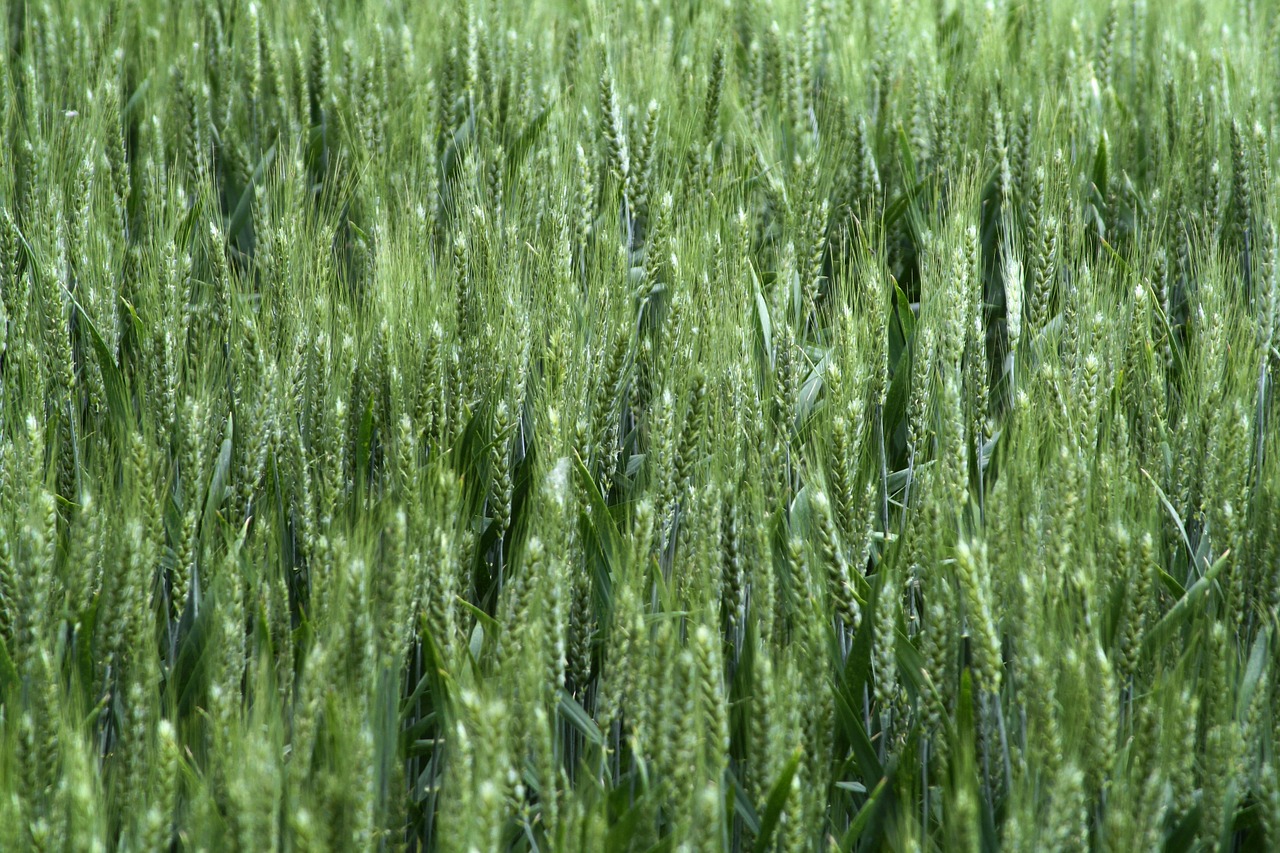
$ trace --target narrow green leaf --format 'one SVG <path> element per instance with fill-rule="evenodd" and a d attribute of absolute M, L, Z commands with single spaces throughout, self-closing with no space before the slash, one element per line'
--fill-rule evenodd
<path fill-rule="evenodd" d="M 883 777 L 878 783 L 867 800 L 862 806 L 846 831 L 841 837 L 838 845 L 840 851 L 850 851 L 868 827 L 881 803 L 888 785 L 889 777 Z"/>
<path fill-rule="evenodd" d="M 1101 198 L 1105 198 L 1108 186 L 1108 137 L 1105 129 L 1100 135 L 1095 155 L 1091 176 L 1092 183 L 1095 190 Z"/>
<path fill-rule="evenodd" d="M 1158 578 L 1164 585 L 1166 589 L 1175 600 L 1182 598 L 1186 593 L 1186 588 L 1162 568 L 1158 570 Z"/>
<path fill-rule="evenodd" d="M 1194 559 L 1195 552 L 1191 545 L 1184 525 L 1176 510 L 1156 481 L 1145 469 L 1139 469 L 1152 485 L 1156 492 L 1160 501 L 1174 522 L 1179 532 L 1189 558 Z"/>
<path fill-rule="evenodd" d="M 1225 566 L 1230 553 L 1230 550 L 1221 555 L 1203 576 L 1188 588 L 1184 596 L 1180 598 L 1144 637 L 1143 648 L 1147 651 L 1164 643 L 1194 613 L 1193 606 L 1200 598 L 1208 592 L 1213 582 Z"/>
<path fill-rule="evenodd" d="M 591 507 L 590 524 L 611 567 L 616 570 L 621 565 L 620 560 L 624 552 L 621 544 L 622 538 L 607 504 L 596 483 L 582 460 L 575 455 L 574 463 L 580 486 L 583 490 Z"/>
<path fill-rule="evenodd" d="M 576 699 L 561 687 L 559 694 L 558 709 L 560 714 L 594 746 L 604 746 L 604 738 L 599 728 Z"/>
<path fill-rule="evenodd" d="M 760 821 L 760 831 L 756 839 L 754 850 L 758 853 L 766 853 L 770 848 L 773 834 L 780 820 L 786 801 L 792 790 L 792 783 L 803 755 L 803 748 L 797 747 L 781 770 L 767 796 L 764 811 Z"/>
<path fill-rule="evenodd" d="M 916 316 L 906 295 L 895 281 L 894 286 L 897 308 L 896 316 L 902 333 L 904 342 L 909 345 L 914 338 L 917 322 Z"/>
<path fill-rule="evenodd" d="M 1267 666 L 1268 654 L 1268 648 L 1270 644 L 1270 628 L 1259 632 L 1254 641 L 1241 683 L 1238 706 L 1241 711 L 1249 708 L 1258 685 Z"/>
<path fill-rule="evenodd" d="M 252 204 L 255 194 L 255 188 L 261 184 L 267 171 L 274 160 L 276 152 L 276 144 L 272 144 L 256 166 L 247 186 L 245 186 L 240 194 L 238 202 L 230 218 L 226 231 L 226 239 L 229 244 L 236 239 L 249 221 L 252 210 Z"/>
<path fill-rule="evenodd" d="M 501 625 L 495 618 L 484 611 L 467 600 L 460 596 L 455 596 L 455 603 L 461 606 L 475 616 L 477 623 L 483 625 L 485 632 L 496 639 L 501 630 Z"/>
<path fill-rule="evenodd" d="M 758 280 L 756 280 L 755 299 L 755 309 L 756 329 L 762 349 L 768 365 L 772 365 L 774 361 L 774 356 L 772 334 L 772 324 L 767 303 L 760 289 Z M 755 280 L 755 274 L 753 270 L 752 275 Z"/>
<path fill-rule="evenodd" d="M 203 529 L 208 530 L 218 509 L 224 501 L 230 476 L 230 469 L 232 450 L 232 440 L 233 426 L 229 425 L 226 437 L 222 443 L 209 483 L 205 504 Z"/>
<path fill-rule="evenodd" d="M 735 813 L 742 821 L 748 832 L 754 836 L 758 836 L 760 831 L 760 820 L 755 808 L 748 797 L 746 792 L 741 783 L 731 769 L 726 769 L 726 776 L 733 794 L 733 808 Z"/>
<path fill-rule="evenodd" d="M 144 97 L 150 88 L 151 82 L 151 78 L 149 74 L 136 88 L 127 101 L 121 113 L 121 117 L 126 123 L 141 106 Z"/>

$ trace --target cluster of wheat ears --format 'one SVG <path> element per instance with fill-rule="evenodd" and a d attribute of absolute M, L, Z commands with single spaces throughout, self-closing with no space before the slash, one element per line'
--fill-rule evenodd
<path fill-rule="evenodd" d="M 1280 426 L 1273 381 L 1280 366 L 1280 9 L 1254 0 L 627 0 L 475 0 L 471 3 L 9 0 L 0 19 L 0 843 L 2 851 L 976 851 L 1280 850 Z"/>

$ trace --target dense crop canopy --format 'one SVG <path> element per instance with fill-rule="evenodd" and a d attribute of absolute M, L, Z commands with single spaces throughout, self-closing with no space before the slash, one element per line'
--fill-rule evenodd
<path fill-rule="evenodd" d="M 1109 0 L 643 0 L 476 0 L 472 3 L 10 0 L 0 31 L 0 850 L 158 851 L 1280 850 L 1280 425 L 1273 382 L 1280 365 L 1280 11 L 1263 2 Z"/>

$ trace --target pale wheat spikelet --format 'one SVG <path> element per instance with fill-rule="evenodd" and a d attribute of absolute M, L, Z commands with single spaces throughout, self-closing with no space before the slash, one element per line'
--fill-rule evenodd
<path fill-rule="evenodd" d="M 336 670 L 361 690 L 371 689 L 376 665 L 375 633 L 372 612 L 373 592 L 370 581 L 371 572 L 367 559 L 354 548 L 344 535 L 338 534 L 333 537 L 334 569 L 329 589 L 328 610 L 323 612 L 326 618 L 335 618 L 328 614 L 347 613 L 341 634 L 342 642 L 337 653 Z M 236 649 L 243 647 L 243 643 L 237 642 Z"/>
<path fill-rule="evenodd" d="M 722 645 L 717 634 L 705 625 L 700 625 L 694 633 L 694 640 L 699 698 L 703 719 L 711 734 L 704 742 L 710 778 L 717 781 L 723 773 L 723 763 L 729 754 L 730 740 L 727 698 L 723 680 Z"/>
<path fill-rule="evenodd" d="M 1259 772 L 1262 807 L 1261 812 L 1268 844 L 1280 843 L 1280 774 L 1277 770 L 1277 760 L 1274 756 L 1264 762 Z"/>
<path fill-rule="evenodd" d="M 264 56 L 261 47 L 264 38 L 259 9 L 255 2 L 250 2 L 246 10 L 248 18 L 248 55 L 243 67 L 245 93 L 250 104 L 251 115 L 256 116 L 261 109 L 261 101 L 263 78 L 263 64 Z"/>
<path fill-rule="evenodd" d="M 1013 189 L 1013 179 L 1009 155 L 1008 138 L 1006 132 L 1003 112 L 994 100 L 988 108 L 989 127 L 988 132 L 988 149 L 995 162 L 996 187 L 1002 204 L 1006 204 L 1011 200 Z"/>
<path fill-rule="evenodd" d="M 240 323 L 242 334 L 239 349 L 245 355 L 236 371 L 237 413 L 233 458 L 235 486 L 231 501 L 231 518 L 239 525 L 255 510 L 255 500 L 265 477 L 272 434 L 275 430 L 275 405 L 278 368 L 275 361 L 267 356 L 258 335 L 257 324 L 249 314 L 244 314 Z"/>
<path fill-rule="evenodd" d="M 802 236 L 804 254 L 798 261 L 802 298 L 802 314 L 800 321 L 803 325 L 811 320 L 817 326 L 818 320 L 815 314 L 825 278 L 823 271 L 823 259 L 826 251 L 827 239 L 826 229 L 829 216 L 829 201 L 824 197 L 820 202 L 816 198 L 817 164 L 810 163 L 806 168 L 801 205 L 801 215 L 800 232 Z"/>
<path fill-rule="evenodd" d="M 539 537 L 534 536 L 527 542 L 519 570 L 506 585 L 505 599 L 503 611 L 503 631 L 499 638 L 498 654 L 500 662 L 504 665 L 523 653 L 530 653 L 532 641 L 530 626 L 534 624 L 533 606 L 536 592 L 541 589 L 546 577 L 547 561 L 545 546 Z"/>
<path fill-rule="evenodd" d="M 58 409 L 58 436 L 61 444 L 70 438 L 67 420 L 71 417 L 71 402 L 76 396 L 77 387 L 70 333 L 71 305 L 63 272 L 50 270 L 50 278 L 61 283 L 60 292 L 55 296 L 46 293 L 42 331 L 43 335 L 42 368 L 51 381 L 50 395 L 52 404 Z M 61 471 L 59 475 L 60 484 L 67 472 Z M 61 446 L 54 447 L 61 452 Z M 61 231 L 60 221 L 57 230 Z"/>
<path fill-rule="evenodd" d="M 1223 224 L 1221 204 L 1222 186 L 1221 167 L 1218 159 L 1214 158 L 1209 165 L 1205 180 L 1204 197 L 1205 205 L 1202 222 L 1203 233 L 1207 239 L 1215 243 L 1220 239 L 1223 229 Z"/>
<path fill-rule="evenodd" d="M 208 331 L 219 345 L 219 350 L 225 352 L 230 345 L 231 313 L 231 271 L 227 262 L 227 247 L 222 230 L 216 224 L 211 224 L 209 253 L 212 266 L 210 289 L 205 310 L 208 323 Z"/>
<path fill-rule="evenodd" d="M 608 173 L 621 182 L 625 182 L 630 172 L 630 163 L 625 130 L 611 73 L 606 65 L 600 76 L 599 87 L 599 123 L 601 135 L 605 143 Z"/>
<path fill-rule="evenodd" d="M 941 413 L 941 425 L 939 437 L 940 486 L 950 512 L 960 512 L 969 502 L 969 464 L 973 444 L 966 440 L 964 394 L 961 368 L 957 366 L 951 369 L 943 380 L 939 402 Z"/>
<path fill-rule="evenodd" d="M 1090 660 L 1081 660 L 1082 672 L 1090 689 L 1091 713 L 1087 716 L 1086 737 L 1088 744 L 1085 767 L 1086 790 L 1092 796 L 1103 794 L 1111 785 L 1117 749 L 1117 737 L 1120 725 L 1119 694 L 1112 665 L 1100 645 L 1095 642 Z"/>
<path fill-rule="evenodd" d="M 929 74 L 916 66 L 913 81 L 909 137 L 918 172 L 923 175 L 933 169 L 935 154 L 931 116 L 933 109 L 933 94 Z"/>
<path fill-rule="evenodd" d="M 269 589 L 264 596 L 269 640 L 275 663 L 276 691 L 281 703 L 292 703 L 294 696 L 293 688 L 295 673 L 296 646 L 293 636 L 293 623 L 288 581 L 283 571 L 268 581 Z"/>
<path fill-rule="evenodd" d="M 1047 177 L 1044 167 L 1038 167 L 1033 174 L 1026 212 L 1026 274 L 1028 278 L 1027 318 L 1029 327 L 1037 332 L 1048 320 L 1056 269 L 1057 222 L 1046 209 Z"/>
<path fill-rule="evenodd" d="M 332 662 L 328 647 L 319 637 L 301 662 L 298 686 L 299 693 L 291 721 L 291 734 L 285 774 L 288 787 L 295 797 L 309 788 L 317 742 L 321 735 L 321 724 L 326 702 L 332 697 L 333 689 L 326 676 Z M 301 837 L 309 837 L 314 830 L 311 826 L 314 819 L 306 808 L 298 808 L 288 818 L 291 829 Z"/>
<path fill-rule="evenodd" d="M 450 434 L 449 419 L 450 407 L 448 403 L 448 358 L 444 352 L 445 331 L 439 321 L 434 321 L 428 331 L 424 367 L 425 378 L 420 392 L 416 420 L 421 427 L 427 458 L 433 461 Z"/>
<path fill-rule="evenodd" d="M 120 712 L 122 716 L 120 770 L 122 776 L 120 794 L 128 810 L 124 814 L 143 814 L 149 791 L 147 781 L 152 771 L 155 757 L 153 743 L 156 712 L 153 696 L 158 689 L 160 675 L 156 658 L 138 642 L 130 661 L 130 665 L 121 685 Z"/>
<path fill-rule="evenodd" d="M 836 415 L 832 421 L 832 450 L 828 465 L 828 475 L 837 525 L 842 535 L 847 538 L 852 536 L 855 528 L 857 511 L 855 479 L 857 468 L 856 444 L 851 432 L 855 435 L 861 428 L 861 407 L 850 406 L 850 413 L 854 416 L 856 425 L 851 431 L 849 420 L 843 415 Z"/>
<path fill-rule="evenodd" d="M 914 476 L 914 468 L 917 463 L 917 457 L 924 452 L 929 428 L 927 418 L 934 367 L 935 349 L 935 333 L 932 326 L 921 326 L 910 351 L 911 365 L 911 382 L 906 414 L 908 448 Z"/>
<path fill-rule="evenodd" d="M 311 86 L 307 78 L 307 50 L 296 37 L 289 44 L 289 76 L 292 80 L 294 100 L 292 107 L 295 121 L 299 129 L 306 128 L 311 125 Z"/>
<path fill-rule="evenodd" d="M 740 494 L 732 502 L 731 525 L 733 531 L 734 551 L 741 573 L 731 572 L 726 588 L 731 604 L 730 611 L 737 614 L 733 629 L 727 635 L 730 672 L 736 672 L 750 625 L 755 624 L 756 633 L 764 647 L 770 647 L 773 636 L 774 623 L 773 616 L 779 611 L 777 580 L 768 542 L 754 502 L 749 504 Z"/>
<path fill-rule="evenodd" d="M 234 723 L 238 720 L 243 696 L 241 686 L 246 660 L 245 621 L 246 606 L 244 585 L 238 575 L 235 551 L 228 551 L 221 570 L 218 574 L 217 595 L 218 604 L 216 622 L 213 629 L 217 644 L 210 689 L 210 710 L 215 740 L 223 744 L 229 744 Z"/>
<path fill-rule="evenodd" d="M 1242 249 L 1250 244 L 1253 234 L 1251 226 L 1253 219 L 1253 192 L 1252 159 L 1248 140 L 1238 121 L 1232 120 L 1230 131 L 1232 166 L 1229 214 L 1229 235 Z M 1247 291 L 1252 280 L 1251 259 L 1247 255 L 1242 257 L 1242 271 Z"/>
<path fill-rule="evenodd" d="M 318 5 L 312 5 L 309 11 L 309 52 L 306 68 L 305 86 L 298 86 L 306 95 L 306 114 L 313 126 L 320 126 L 324 120 L 330 101 L 330 84 L 331 80 L 330 55 L 327 27 L 322 11 Z"/>
<path fill-rule="evenodd" d="M 1018 116 L 1018 120 L 1010 135 L 1009 146 L 1009 158 L 1011 166 L 1012 187 L 1015 197 L 1024 191 L 1028 177 L 1028 171 L 1032 154 L 1032 137 L 1034 122 L 1033 104 L 1029 100 L 1024 102 Z"/>
<path fill-rule="evenodd" d="M 152 778 L 146 798 L 146 811 L 141 820 L 142 828 L 141 849 L 157 850 L 167 848 L 170 844 L 177 815 L 180 791 L 181 752 L 174 726 L 169 719 L 160 719 L 156 726 L 158 760 L 152 772 Z"/>
<path fill-rule="evenodd" d="M 1144 534 L 1135 557 L 1129 532 L 1122 523 L 1117 522 L 1113 535 L 1117 550 L 1116 585 L 1123 598 L 1118 638 L 1118 659 L 1115 667 L 1119 689 L 1123 690 L 1128 686 L 1137 669 L 1146 620 L 1145 596 L 1142 585 L 1148 574 L 1144 567 L 1153 544 L 1149 533 Z"/>
<path fill-rule="evenodd" d="M 721 493 L 719 542 L 722 555 L 721 568 L 721 584 L 722 590 L 720 604 L 727 637 L 736 647 L 740 640 L 746 613 L 746 558 L 741 506 L 732 488 L 726 486 Z"/>
<path fill-rule="evenodd" d="M 1001 659 L 1000 644 L 990 606 L 990 584 L 988 574 L 985 542 L 973 544 L 962 539 L 956 546 L 956 567 L 960 586 L 965 598 L 966 617 L 974 642 L 974 660 L 977 677 L 976 686 L 980 689 L 998 693 L 1003 668 Z"/>
<path fill-rule="evenodd" d="M 617 600 L 610 643 L 606 657 L 601 687 L 597 695 L 597 709 L 602 726 L 606 729 L 613 727 L 617 742 L 623 742 L 625 729 L 635 730 L 637 715 L 644 713 L 637 707 L 642 679 L 643 647 L 648 635 L 641 607 L 634 592 L 629 585 L 621 590 Z"/>
<path fill-rule="evenodd" d="M 1013 252 L 1006 254 L 1004 277 L 1005 286 L 1006 328 L 1010 354 L 1016 354 L 1021 340 L 1023 324 L 1023 281 L 1024 271 L 1021 261 Z"/>
<path fill-rule="evenodd" d="M 658 766 L 667 771 L 664 775 L 672 781 L 673 792 L 672 800 L 681 814 L 679 832 L 687 835 L 690 831 L 688 810 L 697 782 L 697 765 L 684 757 L 697 755 L 702 728 L 699 722 L 699 692 L 697 688 L 697 664 L 694 651 L 687 647 L 677 649 L 673 630 L 667 634 L 671 637 L 674 667 L 669 667 L 663 687 L 658 690 L 658 708 L 665 725 Z"/>
<path fill-rule="evenodd" d="M 585 704 L 587 691 L 592 673 L 592 645 L 596 631 L 596 617 L 592 600 L 592 582 L 585 572 L 576 571 L 569 580 L 571 591 L 566 659 L 566 683 L 570 685 L 575 696 Z"/>
<path fill-rule="evenodd" d="M 749 102 L 749 117 L 757 128 L 761 126 L 765 119 L 765 101 L 767 94 L 766 88 L 769 75 L 768 62 L 760 39 L 752 39 L 747 49 L 748 74 L 750 79 Z"/>
<path fill-rule="evenodd" d="M 396 492 L 400 495 L 413 521 L 417 520 L 423 509 L 420 503 L 422 470 L 419 465 L 420 451 L 417 432 L 412 417 L 402 412 L 396 423 L 393 462 L 394 466 L 392 478 Z"/>
<path fill-rule="evenodd" d="M 1146 816 L 1133 830 L 1133 835 L 1143 849 L 1148 849 L 1163 832 L 1163 823 L 1168 805 L 1165 795 L 1165 779 L 1159 753 L 1159 742 L 1160 734 L 1156 714 L 1149 704 L 1134 704 L 1132 723 L 1133 735 L 1129 749 L 1132 760 L 1134 778 L 1141 781 L 1137 784 L 1135 794 L 1136 814 Z"/>
<path fill-rule="evenodd" d="M 56 784 L 61 774 L 59 739 L 62 704 L 53 657 L 48 649 L 40 647 L 35 658 L 26 663 L 24 677 L 30 685 L 26 708 L 15 714 L 17 735 L 14 742 L 11 776 L 26 794 L 24 806 L 30 813 L 27 823 L 29 849 L 50 849 L 57 844 L 56 835 L 60 827 L 48 820 L 47 806 L 54 797 Z"/>
<path fill-rule="evenodd" d="M 675 476 L 674 456 L 677 437 L 675 433 L 675 402 L 669 389 L 664 389 L 651 416 L 652 422 L 649 428 L 650 451 L 655 459 L 656 484 L 654 505 L 657 527 L 656 534 L 660 550 L 665 550 L 677 496 L 677 480 Z"/>
<path fill-rule="evenodd" d="M 1262 227 L 1262 235 L 1260 241 L 1262 257 L 1259 266 L 1258 288 L 1255 294 L 1255 302 L 1258 319 L 1258 337 L 1260 345 L 1264 351 L 1264 361 L 1268 361 L 1271 355 L 1265 351 L 1275 343 L 1277 325 L 1280 321 L 1280 241 L 1277 237 L 1276 228 L 1271 222 L 1265 222 Z"/>
<path fill-rule="evenodd" d="M 19 577 L 15 560 L 16 556 L 14 545 L 16 533 L 10 520 L 9 500 L 0 499 L 0 636 L 8 648 L 14 648 L 19 612 L 16 607 L 16 594 Z M 8 437 L 0 436 L 0 494 L 14 495 L 16 488 L 12 472 L 17 464 L 17 451 L 13 443 Z"/>
<path fill-rule="evenodd" d="M 576 181 L 574 187 L 574 206 L 578 213 L 574 226 L 576 266 L 578 274 L 585 277 L 587 254 L 594 228 L 595 190 L 595 177 L 589 160 L 581 144 L 576 145 Z"/>
<path fill-rule="evenodd" d="M 1097 79 L 1100 87 L 1104 92 L 1111 88 L 1113 80 L 1114 59 L 1113 55 L 1118 25 L 1118 6 L 1117 2 L 1111 2 L 1108 6 L 1107 12 L 1099 42 L 1097 64 Z"/>
<path fill-rule="evenodd" d="M 553 694 L 566 685 L 568 658 L 568 625 L 570 621 L 572 586 L 569 568 L 563 558 L 550 558 L 542 593 L 545 605 L 539 609 L 538 620 L 541 642 L 542 685 Z"/>
<path fill-rule="evenodd" d="M 262 72 L 266 84 L 263 99 L 264 103 L 274 106 L 272 121 L 273 126 L 279 127 L 289 120 L 289 89 L 277 40 L 270 27 L 259 26 L 257 30 L 258 36 L 257 52 L 261 56 Z"/>
<path fill-rule="evenodd" d="M 490 446 L 490 466 L 493 483 L 489 506 L 493 525 L 499 542 L 504 538 L 509 526 L 513 491 L 512 446 L 516 423 L 507 403 L 504 399 L 498 404 L 494 419 L 494 439 Z"/>
<path fill-rule="evenodd" d="M 328 536 L 346 485 L 345 469 L 348 453 L 348 445 L 343 434 L 343 426 L 349 415 L 348 401 L 340 396 L 332 402 L 320 405 L 318 439 L 313 445 L 315 458 L 313 463 L 317 471 L 316 514 L 319 535 Z"/>
<path fill-rule="evenodd" d="M 781 838 L 780 849 L 793 850 L 801 850 L 806 849 L 810 833 L 809 826 L 806 821 L 805 806 L 805 790 L 808 783 L 806 777 L 807 763 L 803 762 L 792 778 L 790 789 L 786 799 L 780 822 L 779 831 Z M 803 738 L 801 733 L 789 733 L 788 745 Z"/>
<path fill-rule="evenodd" d="M 1052 795 L 1044 818 L 1045 822 L 1040 834 L 1040 839 L 1047 849 L 1081 851 L 1088 850 L 1088 803 L 1084 774 L 1074 761 L 1068 761 L 1060 773 L 1052 779 Z"/>
<path fill-rule="evenodd" d="M 721 93 L 725 74 L 725 52 L 722 44 L 717 44 L 712 54 L 703 114 L 702 135 L 705 143 L 715 143 L 717 136 L 717 130 L 720 118 Z"/>
<path fill-rule="evenodd" d="M 89 274 L 88 244 L 92 234 L 88 231 L 92 213 L 92 197 L 95 173 L 95 162 L 93 156 L 86 156 L 81 162 L 77 170 L 69 204 L 70 218 L 67 224 L 67 258 L 71 276 L 70 286 L 74 289 L 78 289 L 79 279 Z"/>
<path fill-rule="evenodd" d="M 1101 362 L 1095 354 L 1090 353 L 1081 361 L 1078 381 L 1080 386 L 1079 396 L 1080 410 L 1080 438 L 1085 452 L 1091 452 L 1096 442 L 1098 426 L 1098 412 L 1100 401 Z"/>
<path fill-rule="evenodd" d="M 128 236 L 127 208 L 130 196 L 130 173 L 125 151 L 123 111 L 120 106 L 120 95 L 115 85 L 107 84 L 104 88 L 105 109 L 108 117 L 106 147 L 116 213 L 122 234 Z"/>
<path fill-rule="evenodd" d="M 776 683 L 771 656 L 767 654 L 756 655 L 753 674 L 753 690 L 750 697 L 749 729 L 747 739 L 747 769 L 745 785 L 750 800 L 756 803 L 763 802 L 769 786 L 776 777 L 775 765 L 778 760 L 778 750 L 774 748 L 772 740 L 774 722 L 777 715 L 774 704 L 773 688 Z"/>
<path fill-rule="evenodd" d="M 788 442 L 794 423 L 800 385 L 799 367 L 796 363 L 797 357 L 797 349 L 794 334 L 788 324 L 783 323 L 775 332 L 773 390 L 775 418 L 775 438 L 781 440 L 784 445 Z"/>
<path fill-rule="evenodd" d="M 694 375 L 689 404 L 685 412 L 684 425 L 679 437 L 674 463 L 677 498 L 693 486 L 693 473 L 695 464 L 701 459 L 703 450 L 703 436 L 706 428 L 707 386 L 705 377 L 699 369 Z"/>
<path fill-rule="evenodd" d="M 816 676 L 819 668 L 810 664 L 810 675 L 806 677 L 800 691 L 802 714 L 802 736 L 805 750 L 802 775 L 807 783 L 802 789 L 800 806 L 804 827 L 820 825 L 828 805 L 825 792 L 832 781 L 832 770 L 834 755 L 834 702 L 833 691 L 825 680 Z"/>
<path fill-rule="evenodd" d="M 54 622 L 49 604 L 57 602 L 63 593 L 55 564 L 58 541 L 58 522 L 56 502 L 43 477 L 43 460 L 41 443 L 33 418 L 28 421 L 28 452 L 32 453 L 32 459 L 25 466 L 29 484 L 25 496 L 26 518 L 21 520 L 17 529 L 16 548 L 19 560 L 14 585 L 15 598 L 13 603 L 15 650 L 13 663 L 21 674 L 26 675 L 27 668 L 35 664 L 50 639 L 48 633 Z"/>
<path fill-rule="evenodd" d="M 182 430 L 179 448 L 180 505 L 183 512 L 171 578 L 171 599 L 176 616 L 180 617 L 187 601 L 190 583 L 195 574 L 199 557 L 198 526 L 204 508 L 199 499 L 204 495 L 205 475 L 204 466 L 205 456 L 203 443 L 206 420 L 203 406 L 197 398 L 187 398 L 182 405 Z"/>
<path fill-rule="evenodd" d="M 871 215 L 879 203 L 882 191 L 881 181 L 872 146 L 872 140 L 864 118 L 860 116 L 851 129 L 849 149 L 854 160 L 854 173 L 855 179 L 852 185 L 857 195 L 851 201 L 856 216 Z"/>
<path fill-rule="evenodd" d="M 794 639 L 795 632 L 807 616 L 806 610 L 812 596 L 810 566 L 805 552 L 803 539 L 793 533 L 787 539 L 784 553 L 783 574 L 780 579 L 784 584 L 783 594 L 779 597 L 785 604 L 775 615 L 774 634 L 784 642 Z"/>
<path fill-rule="evenodd" d="M 66 848 L 81 853 L 95 853 L 106 850 L 107 829 L 104 811 L 104 789 L 96 765 L 98 756 L 92 752 L 93 746 L 83 738 L 64 731 L 58 736 L 63 746 L 61 752 L 62 772 L 55 798 L 55 810 L 66 815 L 66 837 L 55 842 L 55 846 L 67 844 Z M 16 845 L 15 841 L 0 834 L 6 843 Z M 163 842 L 169 843 L 167 835 Z"/>
<path fill-rule="evenodd" d="M 861 604 L 850 583 L 849 570 L 834 523 L 829 499 L 824 492 L 815 489 L 810 496 L 810 504 L 814 511 L 819 556 L 825 572 L 829 600 L 835 614 L 850 633 L 856 633 L 861 623 L 862 613 Z"/>
<path fill-rule="evenodd" d="M 983 448 L 990 435 L 990 392 L 987 363 L 987 340 L 984 318 L 983 282 L 976 269 L 979 264 L 976 230 L 971 227 L 966 232 L 967 307 L 963 382 L 966 387 L 969 418 L 967 425 L 969 452 L 980 474 Z"/>
<path fill-rule="evenodd" d="M 922 616 L 923 626 L 919 641 L 925 681 L 924 702 L 924 726 L 930 737 L 930 756 L 936 751 L 941 759 L 947 750 L 945 738 L 941 737 L 943 721 L 948 712 L 953 676 L 951 615 L 948 611 L 951 604 L 950 585 L 939 579 L 924 586 L 925 611 Z"/>
<path fill-rule="evenodd" d="M 164 537 L 163 521 L 164 507 L 158 485 L 149 474 L 154 466 L 155 448 L 136 430 L 128 438 L 127 474 L 137 485 L 133 507 L 138 523 L 137 536 L 130 535 L 131 545 L 131 605 L 134 612 L 132 625 L 141 632 L 145 610 L 150 606 L 157 554 Z"/>
<path fill-rule="evenodd" d="M 1172 320 L 1170 296 L 1170 273 L 1167 253 L 1161 248 L 1155 255 L 1152 281 L 1156 303 L 1155 307 L 1160 313 L 1158 328 L 1160 333 L 1160 346 L 1159 351 L 1162 357 L 1164 369 L 1166 373 L 1173 369 L 1172 329 Z"/>
<path fill-rule="evenodd" d="M 427 588 L 418 593 L 425 603 L 425 633 L 431 637 L 440 654 L 446 661 L 451 660 L 457 641 L 458 627 L 455 601 L 458 591 L 458 567 L 461 563 L 458 553 L 460 547 L 456 536 L 450 531 L 441 528 L 432 543 L 432 556 L 440 566 L 440 570 L 431 578 Z"/>
<path fill-rule="evenodd" d="M 647 106 L 640 142 L 628 176 L 627 198 L 629 198 L 632 215 L 642 226 L 648 222 L 650 201 L 653 188 L 653 177 L 659 114 L 659 104 L 657 100 L 651 100 Z M 633 233 L 633 244 L 639 244 L 643 232 Z M 633 245 L 633 249 L 639 246 Z"/>
<path fill-rule="evenodd" d="M 592 442 L 590 458 L 602 493 L 607 495 L 617 474 L 621 448 L 619 444 L 622 414 L 622 407 L 627 379 L 625 373 L 629 342 L 628 336 L 619 329 L 614 335 L 605 369 L 597 375 L 596 387 L 591 409 L 591 436 Z"/>
<path fill-rule="evenodd" d="M 179 411 L 178 398 L 181 379 L 182 363 L 189 326 L 187 295 L 189 291 L 189 255 L 184 252 L 180 258 L 174 241 L 169 240 L 162 251 L 162 299 L 165 322 L 157 326 L 153 339 L 155 350 L 157 391 L 154 395 L 155 423 L 158 431 L 164 436 L 173 436 L 177 430 Z"/>
<path fill-rule="evenodd" d="M 377 658 L 379 662 L 397 661 L 403 656 L 408 635 L 410 597 L 403 593 L 410 587 L 408 515 L 403 508 L 396 512 L 382 533 L 386 548 L 383 563 L 371 572 L 372 593 L 371 604 L 377 616 Z"/>
<path fill-rule="evenodd" d="M 189 195 L 195 195 L 197 174 L 204 165 L 204 130 L 201 126 L 200 106 L 197 101 L 195 89 L 189 81 L 184 66 L 180 63 L 173 73 L 174 107 L 178 114 L 174 117 L 178 135 L 177 148 L 182 157 L 179 161 L 183 168 L 184 187 Z"/>
<path fill-rule="evenodd" d="M 1204 811 L 1199 836 L 1202 844 L 1211 849 L 1218 843 L 1226 820 L 1231 814 L 1233 788 L 1238 785 L 1236 764 L 1243 748 L 1231 689 L 1228 657 L 1233 654 L 1231 638 L 1222 622 L 1214 622 L 1203 646 L 1204 659 L 1201 677 L 1203 684 L 1201 691 L 1205 699 L 1203 723 L 1205 755 L 1214 757 L 1213 761 L 1206 763 L 1202 777 L 1201 805 Z"/>
<path fill-rule="evenodd" d="M 879 710 L 883 728 L 887 729 L 893 709 L 897 703 L 900 689 L 896 656 L 897 630 L 897 617 L 900 603 L 898 587 L 887 577 L 882 583 L 877 597 L 874 618 L 872 641 L 872 663 L 874 674 L 873 692 L 876 705 Z"/>

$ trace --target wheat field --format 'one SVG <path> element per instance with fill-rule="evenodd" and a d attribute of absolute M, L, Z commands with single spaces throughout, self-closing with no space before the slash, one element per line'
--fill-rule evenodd
<path fill-rule="evenodd" d="M 1274 382 L 1280 363 L 1280 8 L 1251 0 L 528 0 L 524 2 L 7 0 L 0 29 L 0 851 L 113 851 L 1169 851 L 1280 850 L 1280 432 Z"/>

